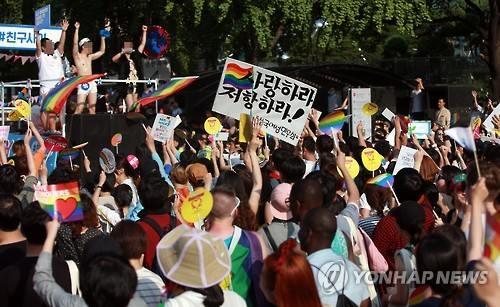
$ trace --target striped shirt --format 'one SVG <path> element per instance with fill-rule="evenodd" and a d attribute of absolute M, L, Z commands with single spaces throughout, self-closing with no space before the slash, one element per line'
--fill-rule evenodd
<path fill-rule="evenodd" d="M 383 217 L 377 216 L 373 216 L 360 220 L 358 225 L 371 237 L 369 238 L 373 238 L 373 233 L 378 223 L 382 218 Z"/>
<path fill-rule="evenodd" d="M 165 286 L 163 280 L 156 274 L 146 268 L 142 268 L 136 271 L 138 279 L 138 282 L 136 292 L 149 307 L 154 307 L 158 306 L 161 302 L 162 298 L 162 294 Z"/>

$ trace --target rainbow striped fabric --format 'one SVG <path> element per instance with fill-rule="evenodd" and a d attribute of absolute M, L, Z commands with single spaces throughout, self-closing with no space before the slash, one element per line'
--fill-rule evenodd
<path fill-rule="evenodd" d="M 52 113 L 59 113 L 62 109 L 71 93 L 77 86 L 81 84 L 90 82 L 96 79 L 103 77 L 106 74 L 93 74 L 95 75 L 83 76 L 79 76 L 68 79 L 61 83 L 51 90 L 48 93 L 43 100 L 42 105 L 42 111 Z"/>
<path fill-rule="evenodd" d="M 390 187 L 394 184 L 394 176 L 388 173 L 384 173 L 368 180 L 366 184 L 370 184 L 377 185 L 377 186 L 389 188 Z"/>
<path fill-rule="evenodd" d="M 223 84 L 227 84 L 231 85 L 236 88 L 243 90 L 252 89 L 253 87 L 253 67 L 246 68 L 246 69 L 234 63 L 227 64 L 227 66 L 224 73 L 224 77 Z"/>
<path fill-rule="evenodd" d="M 485 233 L 485 237 L 484 256 L 490 259 L 494 264 L 496 268 L 500 267 L 500 213 L 496 213 L 494 216 L 489 215 L 487 216 Z"/>
<path fill-rule="evenodd" d="M 322 119 L 319 123 L 319 128 L 322 132 L 327 134 L 331 133 L 332 130 L 335 131 L 341 130 L 347 118 L 347 116 L 345 116 L 344 112 L 340 111 L 336 111 L 334 112 L 329 114 Z"/>
<path fill-rule="evenodd" d="M 138 103 L 143 106 L 145 106 L 155 101 L 159 100 L 164 99 L 180 91 L 185 88 L 193 82 L 199 77 L 197 76 L 193 76 L 191 77 L 173 78 L 168 82 L 149 95 L 138 100 Z"/>

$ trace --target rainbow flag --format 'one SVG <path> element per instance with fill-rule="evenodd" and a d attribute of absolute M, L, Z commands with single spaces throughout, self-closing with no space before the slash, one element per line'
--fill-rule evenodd
<path fill-rule="evenodd" d="M 367 183 L 368 184 L 373 184 L 381 187 L 385 187 L 387 188 L 392 187 L 392 186 L 394 182 L 394 176 L 388 173 L 384 173 L 368 180 Z"/>
<path fill-rule="evenodd" d="M 234 63 L 229 63 L 224 72 L 223 84 L 227 84 L 231 85 L 236 88 L 243 90 L 252 89 L 253 87 L 253 67 L 246 68 L 246 69 Z"/>
<path fill-rule="evenodd" d="M 164 99 L 180 91 L 189 85 L 196 80 L 199 76 L 193 76 L 191 77 L 173 78 L 154 92 L 147 96 L 139 99 L 138 103 L 143 106 L 145 106 L 155 101 L 159 100 Z"/>
<path fill-rule="evenodd" d="M 343 126 L 345 122 L 348 117 L 341 111 L 336 111 L 334 112 L 329 114 L 322 119 L 319 123 L 319 128 L 322 132 L 327 134 L 331 133 L 332 130 L 336 131 L 340 130 Z"/>
<path fill-rule="evenodd" d="M 42 111 L 52 113 L 59 113 L 66 102 L 71 93 L 77 86 L 81 84 L 90 82 L 96 79 L 103 77 L 106 74 L 93 74 L 95 75 L 83 76 L 79 76 L 68 79 L 61 83 L 51 90 L 48 93 L 43 100 L 42 105 Z"/>
<path fill-rule="evenodd" d="M 484 256 L 490 259 L 498 270 L 500 266 L 500 213 L 496 213 L 494 216 L 488 215 L 486 220 L 485 237 Z"/>
<path fill-rule="evenodd" d="M 71 222 L 83 220 L 83 209 L 81 203 L 79 186 L 78 182 L 68 182 L 70 183 L 35 186 L 35 199 L 39 202 L 41 207 L 52 217 L 57 214 L 60 222 Z"/>

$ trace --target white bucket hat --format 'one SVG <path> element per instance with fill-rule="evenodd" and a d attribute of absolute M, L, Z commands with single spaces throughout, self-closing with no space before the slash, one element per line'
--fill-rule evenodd
<path fill-rule="evenodd" d="M 161 239 L 157 246 L 157 258 L 164 275 L 168 279 L 180 285 L 191 288 L 202 289 L 210 287 L 220 283 L 225 277 L 229 275 L 231 268 L 231 262 L 227 248 L 222 240 L 214 237 L 209 233 L 182 225 L 180 225 L 171 231 Z"/>

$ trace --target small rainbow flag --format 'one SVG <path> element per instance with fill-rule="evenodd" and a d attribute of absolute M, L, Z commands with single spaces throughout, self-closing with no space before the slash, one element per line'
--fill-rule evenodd
<path fill-rule="evenodd" d="M 66 102 L 71 93 L 77 86 L 81 84 L 90 82 L 96 79 L 103 77 L 106 74 L 93 74 L 95 75 L 83 76 L 79 76 L 68 79 L 61 83 L 51 90 L 48 93 L 43 100 L 42 105 L 42 111 L 52 113 L 59 113 Z"/>
<path fill-rule="evenodd" d="M 138 103 L 143 106 L 145 106 L 155 101 L 159 100 L 164 99 L 180 91 L 185 88 L 193 82 L 199 77 L 197 76 L 193 76 L 191 77 L 173 78 L 168 82 L 149 95 L 140 99 L 139 99 Z"/>
<path fill-rule="evenodd" d="M 324 133 L 331 133 L 332 130 L 336 131 L 340 130 L 343 126 L 347 118 L 343 112 L 341 111 L 336 111 L 334 112 L 329 114 L 322 119 L 319 123 L 319 129 Z"/>
<path fill-rule="evenodd" d="M 236 88 L 243 90 L 252 89 L 253 87 L 253 67 L 246 68 L 246 69 L 234 63 L 229 63 L 226 68 L 224 73 L 224 77 L 223 84 L 227 84 L 231 85 Z"/>
<path fill-rule="evenodd" d="M 391 188 L 394 182 L 394 176 L 388 173 L 384 173 L 368 180 L 367 183 L 368 184 L 373 184 L 382 187 Z"/>

